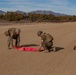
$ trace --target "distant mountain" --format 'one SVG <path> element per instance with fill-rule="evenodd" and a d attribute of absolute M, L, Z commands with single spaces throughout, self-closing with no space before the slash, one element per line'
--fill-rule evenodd
<path fill-rule="evenodd" d="M 14 12 L 18 13 L 25 14 L 27 13 L 19 10 L 18 10 Z"/>
<path fill-rule="evenodd" d="M 13 12 L 20 13 L 25 14 L 27 12 L 20 11 L 19 10 Z M 5 14 L 7 12 L 5 12 L 1 10 L 0 9 L 0 14 Z M 12 12 L 14 11 L 6 11 L 8 12 Z"/>
<path fill-rule="evenodd" d="M 18 10 L 14 12 L 25 14 L 31 13 L 40 14 L 47 14 L 47 15 L 51 14 L 57 16 L 65 16 L 67 14 L 57 13 L 52 11 L 40 10 L 28 12 L 27 13 L 19 10 Z M 5 14 L 7 12 L 5 12 L 1 10 L 0 9 L 0 14 Z M 9 12 L 10 12 L 10 11 L 9 10 Z"/>
<path fill-rule="evenodd" d="M 56 13 L 52 11 L 48 11 L 42 10 L 38 10 L 36 11 L 32 11 L 28 13 L 30 13 L 41 14 L 47 14 L 47 15 L 51 14 L 57 16 L 65 16 L 67 14 Z"/>
<path fill-rule="evenodd" d="M 0 9 L 0 14 L 5 14 L 7 12 L 5 12 L 1 10 Z"/>

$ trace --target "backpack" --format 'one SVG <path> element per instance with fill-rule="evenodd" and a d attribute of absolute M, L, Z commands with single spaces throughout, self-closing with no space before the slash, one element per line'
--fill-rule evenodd
<path fill-rule="evenodd" d="M 46 34 L 44 35 L 48 38 L 44 41 L 48 42 L 53 41 L 53 37 L 49 34 Z"/>

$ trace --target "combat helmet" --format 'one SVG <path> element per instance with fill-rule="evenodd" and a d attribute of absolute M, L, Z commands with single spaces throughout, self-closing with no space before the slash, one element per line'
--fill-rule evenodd
<path fill-rule="evenodd" d="M 20 33 L 22 31 L 18 28 L 16 28 L 15 32 L 18 33 Z"/>

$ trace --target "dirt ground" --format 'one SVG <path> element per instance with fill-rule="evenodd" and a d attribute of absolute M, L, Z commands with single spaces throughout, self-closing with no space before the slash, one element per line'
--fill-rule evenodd
<path fill-rule="evenodd" d="M 10 25 L 0 26 L 0 75 L 76 75 L 76 50 L 73 50 L 73 49 L 76 44 L 76 22 L 70 22 L 66 23 L 30 23 L 14 24 Z M 13 49 L 8 50 L 7 45 L 7 39 L 5 35 L 4 36 L 4 31 L 5 31 L 9 28 L 10 28 L 13 27 L 20 28 L 21 30 L 21 45 L 28 45 L 30 47 L 34 47 L 38 48 L 41 40 L 40 37 L 37 36 L 37 31 L 41 30 L 47 33 L 50 33 L 54 38 L 54 44 L 56 51 L 57 52 L 53 52 L 53 51 L 49 53 L 41 52 L 32 52 L 20 51 Z"/>

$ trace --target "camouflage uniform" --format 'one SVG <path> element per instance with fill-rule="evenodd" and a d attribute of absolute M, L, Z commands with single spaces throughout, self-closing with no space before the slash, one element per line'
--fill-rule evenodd
<path fill-rule="evenodd" d="M 11 44 L 12 48 L 14 46 L 13 43 L 13 39 L 15 39 L 15 46 L 19 46 L 20 40 L 20 34 L 21 30 L 17 28 L 9 28 L 11 29 L 7 29 L 9 30 L 5 32 L 5 36 L 6 35 L 8 39 L 7 38 L 8 43 L 8 47 L 9 49 Z"/>
<path fill-rule="evenodd" d="M 44 33 L 42 37 L 41 38 L 42 41 L 41 44 L 45 50 L 47 49 L 50 53 L 50 51 L 51 47 L 52 49 L 53 43 L 53 37 L 49 34 Z"/>

